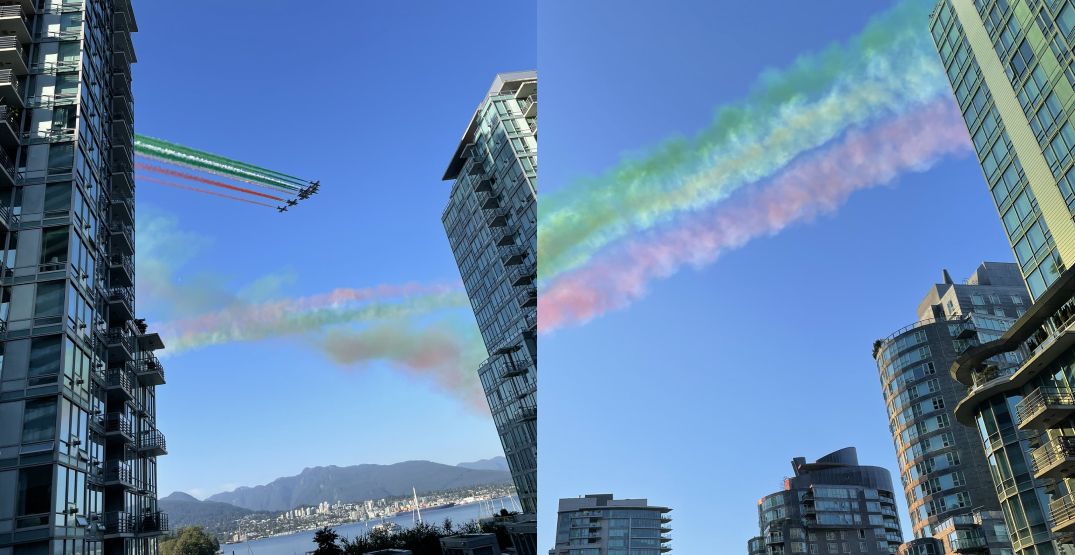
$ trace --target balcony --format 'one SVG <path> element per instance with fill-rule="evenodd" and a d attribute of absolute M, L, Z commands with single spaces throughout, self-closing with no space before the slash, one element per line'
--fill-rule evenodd
<path fill-rule="evenodd" d="M 23 75 L 28 72 L 28 68 L 25 59 L 23 47 L 18 38 L 14 36 L 0 36 L 0 68 L 11 70 L 17 75 Z"/>
<path fill-rule="evenodd" d="M 537 116 L 537 95 L 530 95 L 527 99 L 527 104 L 523 112 L 523 116 L 526 118 L 533 118 Z"/>
<path fill-rule="evenodd" d="M 143 351 L 139 353 L 134 365 L 134 373 L 139 382 L 142 386 L 156 386 L 163 385 L 165 381 L 163 368 L 158 358 L 151 353 Z"/>
<path fill-rule="evenodd" d="M 474 188 L 474 193 L 485 193 L 492 192 L 493 189 L 492 186 L 494 182 L 492 178 L 486 177 L 476 182 Z"/>
<path fill-rule="evenodd" d="M 112 323 L 120 323 L 132 320 L 134 316 L 133 303 L 134 302 L 132 289 L 125 287 L 115 287 L 110 289 L 106 290 L 105 294 L 109 310 L 109 321 Z M 118 329 L 109 331 L 109 337 L 115 332 L 119 333 Z M 130 336 L 124 335 L 128 340 Z M 129 347 L 129 344 L 124 345 Z"/>
<path fill-rule="evenodd" d="M 28 23 L 21 6 L 7 5 L 9 6 L 0 6 L 0 35 L 14 36 L 21 44 L 29 43 L 32 39 L 30 32 Z"/>
<path fill-rule="evenodd" d="M 537 294 L 536 287 L 531 285 L 520 291 L 518 293 L 516 298 L 520 308 L 536 307 L 537 303 Z"/>
<path fill-rule="evenodd" d="M 1051 501 L 1049 505 L 1051 516 L 1051 520 L 1050 524 L 1052 533 L 1059 536 L 1069 536 L 1075 533 L 1075 494 L 1067 494 L 1069 495 Z"/>
<path fill-rule="evenodd" d="M 134 48 L 131 40 L 130 33 L 125 30 L 118 29 L 113 32 L 113 52 L 117 53 L 121 53 L 134 62 L 137 61 Z"/>
<path fill-rule="evenodd" d="M 134 284 L 134 264 L 133 259 L 130 255 L 114 254 L 109 257 L 109 282 L 114 285 L 121 287 L 132 287 Z"/>
<path fill-rule="evenodd" d="M 160 456 L 167 455 L 165 435 L 156 429 L 150 429 L 142 432 L 138 446 L 138 451 L 146 456 Z"/>
<path fill-rule="evenodd" d="M 113 144 L 111 151 L 111 159 L 113 167 L 113 171 L 134 172 L 133 159 L 133 154 L 132 150 L 128 145 L 122 144 Z"/>
<path fill-rule="evenodd" d="M 1031 451 L 1031 468 L 1035 479 L 1051 478 L 1056 479 L 1070 476 L 1075 469 L 1075 437 L 1067 436 L 1060 436 Z"/>
<path fill-rule="evenodd" d="M 484 210 L 494 210 L 500 208 L 500 200 L 499 195 L 491 192 L 487 193 L 476 193 L 479 207 Z"/>
<path fill-rule="evenodd" d="M 951 549 L 954 553 L 970 553 L 988 551 L 988 546 L 986 540 L 982 537 L 978 535 L 972 535 L 973 536 L 951 538 L 949 542 Z"/>
<path fill-rule="evenodd" d="M 134 399 L 134 391 L 135 382 L 129 370 L 125 367 L 116 367 L 114 368 L 108 368 L 105 372 L 105 389 L 112 398 L 119 399 L 124 402 Z"/>
<path fill-rule="evenodd" d="M 17 108 L 13 108 L 6 105 L 0 105 L 0 145 L 7 147 L 12 147 L 20 144 L 20 139 L 18 131 L 20 124 L 21 110 Z"/>
<path fill-rule="evenodd" d="M 113 460 L 107 462 L 104 472 L 104 485 L 107 487 L 121 487 L 125 489 L 135 489 L 135 482 L 132 470 L 130 466 L 126 461 L 117 460 Z"/>
<path fill-rule="evenodd" d="M 111 221 L 113 224 L 118 223 L 130 226 L 134 224 L 134 209 L 132 203 L 129 199 L 124 199 L 116 197 L 111 199 L 110 210 Z"/>
<path fill-rule="evenodd" d="M 129 172 L 115 172 L 111 174 L 112 195 L 118 198 L 129 198 L 133 199 L 135 187 L 133 174 Z"/>
<path fill-rule="evenodd" d="M 130 79 L 122 73 L 114 73 L 112 79 L 112 91 L 114 99 L 124 99 L 125 101 L 129 101 L 133 100 L 133 96 L 132 92 Z"/>
<path fill-rule="evenodd" d="M 507 225 L 509 212 L 506 208 L 500 208 L 489 211 L 486 216 L 486 225 L 491 228 L 503 227 Z"/>
<path fill-rule="evenodd" d="M 134 229 L 131 224 L 118 223 L 112 223 L 108 226 L 110 237 L 110 245 L 112 250 L 127 255 L 132 255 L 135 253 L 134 244 Z"/>
<path fill-rule="evenodd" d="M 137 523 L 137 534 L 144 536 L 161 535 L 170 531 L 167 513 L 159 512 L 154 512 L 146 513 L 141 517 Z"/>
<path fill-rule="evenodd" d="M 113 120 L 111 139 L 114 144 L 122 144 L 127 145 L 133 143 L 133 131 L 129 119 L 125 119 L 127 115 L 120 112 L 113 112 L 116 114 Z M 129 102 L 118 103 L 124 106 L 129 106 Z"/>
<path fill-rule="evenodd" d="M 494 242 L 498 247 L 509 246 L 514 245 L 516 234 L 515 230 L 508 228 L 498 228 L 493 230 L 491 234 Z"/>
<path fill-rule="evenodd" d="M 476 161 L 471 164 L 468 174 L 474 176 L 483 175 L 485 172 L 485 166 L 480 162 Z"/>
<path fill-rule="evenodd" d="M 131 422 L 124 414 L 113 412 L 105 414 L 105 434 L 106 438 L 117 439 L 125 443 L 134 443 L 134 439 Z"/>
<path fill-rule="evenodd" d="M 497 372 L 498 377 L 502 380 L 508 379 L 514 377 L 523 375 L 527 373 L 528 366 L 514 361 L 505 359 L 502 365 L 499 366 Z"/>
<path fill-rule="evenodd" d="M 516 287 L 532 284 L 536 277 L 536 264 L 528 264 L 512 270 L 510 274 L 511 284 Z"/>
<path fill-rule="evenodd" d="M 21 80 L 9 69 L 0 69 L 0 98 L 8 105 L 22 108 L 25 106 L 21 91 Z"/>
<path fill-rule="evenodd" d="M 513 245 L 508 247 L 502 247 L 500 250 L 501 258 L 504 266 L 512 266 L 522 264 L 528 254 L 526 248 L 520 245 Z"/>
<path fill-rule="evenodd" d="M 136 522 L 134 517 L 130 514 L 124 511 L 112 511 L 103 513 L 102 518 L 102 522 L 104 537 L 106 539 L 125 537 L 133 537 L 136 530 Z"/>
<path fill-rule="evenodd" d="M 1050 428 L 1075 413 L 1075 392 L 1066 387 L 1056 386 L 1044 386 L 1036 389 L 1019 402 L 1016 407 L 1017 422 L 1019 430 L 1031 429 L 1042 430 Z"/>
<path fill-rule="evenodd" d="M 518 418 L 520 422 L 532 421 L 536 421 L 537 417 L 537 408 L 530 406 L 524 406 L 519 409 Z"/>

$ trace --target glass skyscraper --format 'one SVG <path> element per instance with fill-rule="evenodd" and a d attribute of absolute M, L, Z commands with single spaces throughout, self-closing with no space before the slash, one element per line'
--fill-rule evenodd
<path fill-rule="evenodd" d="M 1075 397 L 1071 388 L 1075 378 L 1075 337 L 1070 326 L 1075 322 L 1075 272 L 1069 269 L 1075 259 L 1075 136 L 1072 101 L 1075 90 L 1075 7 L 1070 0 L 939 0 L 929 19 L 929 28 L 963 114 L 993 200 L 1034 304 L 1006 331 L 977 329 L 978 344 L 960 355 L 951 368 L 952 376 L 971 388 L 954 412 L 958 422 L 979 427 L 1015 553 L 1051 555 L 1075 542 L 1075 439 Z M 1006 357 L 1023 361 L 1006 367 Z"/>
<path fill-rule="evenodd" d="M 646 499 L 616 499 L 610 494 L 591 494 L 583 497 L 560 499 L 559 504 L 555 547 L 549 551 L 549 555 L 659 555 L 672 551 L 671 544 L 670 508 L 650 505 Z"/>
<path fill-rule="evenodd" d="M 535 515 L 537 487 L 536 400 L 537 373 L 536 318 L 536 183 L 537 175 L 536 72 L 499 73 L 467 126 L 443 179 L 453 181 L 449 201 L 441 217 L 489 356 L 477 370 L 511 471 L 523 511 Z"/>
<path fill-rule="evenodd" d="M 859 465 L 855 447 L 849 447 L 824 456 L 809 464 L 802 456 L 792 460 L 794 476 L 785 479 L 784 489 L 761 498 L 757 506 L 759 535 L 749 540 L 747 550 L 750 555 L 835 554 L 876 555 L 895 553 L 903 540 L 896 510 L 894 491 L 890 473 L 881 467 Z"/>
<path fill-rule="evenodd" d="M 0 3 L 0 236 L 3 250 L 0 271 L 0 555 L 150 555 L 156 552 L 158 537 L 168 529 L 167 518 L 157 508 L 156 458 L 165 453 L 164 436 L 156 429 L 155 387 L 164 383 L 163 369 L 152 351 L 163 347 L 159 338 L 135 318 L 133 128 L 131 65 L 136 59 L 130 36 L 138 29 L 130 0 L 26 0 Z"/>
<path fill-rule="evenodd" d="M 946 270 L 941 282 L 932 286 L 918 308 L 918 321 L 875 343 L 874 352 L 905 494 L 915 538 L 945 538 L 955 522 L 977 510 L 1000 511 L 1000 505 L 992 483 L 977 478 L 989 475 L 989 466 L 976 429 L 957 424 L 954 415 L 955 407 L 967 394 L 967 387 L 950 376 L 947 371 L 961 353 L 978 342 L 976 328 L 980 325 L 1006 330 L 1031 304 L 1016 264 L 988 262 L 981 264 L 966 283 L 955 283 Z M 966 545 L 976 532 L 968 526 L 961 526 L 958 535 Z M 1008 545 L 1005 541 L 988 545 L 999 553 Z M 985 534 L 976 534 L 975 539 L 985 540 Z"/>

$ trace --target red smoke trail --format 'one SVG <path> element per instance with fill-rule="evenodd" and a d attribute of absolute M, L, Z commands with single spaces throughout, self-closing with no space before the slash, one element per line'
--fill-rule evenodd
<path fill-rule="evenodd" d="M 853 192 L 887 183 L 904 173 L 925 171 L 943 157 L 971 152 L 967 131 L 957 107 L 951 99 L 945 98 L 867 129 L 853 131 L 793 164 L 772 179 L 697 216 L 680 221 L 670 229 L 629 241 L 585 266 L 540 288 L 538 310 L 540 331 L 546 333 L 563 326 L 580 325 L 610 311 L 626 307 L 643 296 L 650 282 L 672 275 L 687 265 L 699 267 L 712 263 L 721 253 L 743 246 L 753 239 L 778 233 L 789 225 L 836 211 Z"/>
<path fill-rule="evenodd" d="M 283 201 L 286 199 L 235 186 L 218 181 L 208 179 L 178 171 L 139 162 L 137 162 L 135 168 L 194 181 L 205 184 L 250 194 L 278 201 Z"/>
<path fill-rule="evenodd" d="M 182 184 L 171 182 L 148 176 L 138 176 L 138 181 L 145 181 L 170 187 L 193 191 L 216 196 L 266 207 L 273 208 L 273 205 L 252 200 L 203 189 L 198 188 Z"/>

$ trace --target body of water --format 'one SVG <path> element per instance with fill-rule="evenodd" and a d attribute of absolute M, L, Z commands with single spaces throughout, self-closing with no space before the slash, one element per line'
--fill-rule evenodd
<path fill-rule="evenodd" d="M 315 530 L 305 530 L 286 535 L 270 537 L 251 541 L 220 546 L 225 555 L 301 555 L 317 548 L 313 541 Z M 446 518 L 450 518 L 455 526 L 489 516 L 486 503 L 486 513 L 482 513 L 481 503 L 471 503 L 442 509 L 422 511 L 422 520 L 430 524 L 441 525 Z M 368 530 L 367 523 L 357 522 L 335 526 L 334 530 L 342 537 L 351 538 L 365 534 Z M 393 522 L 404 528 L 410 528 L 413 524 L 413 515 L 408 514 L 400 516 L 386 518 L 384 522 Z M 518 507 L 517 500 L 506 498 L 493 499 L 493 505 L 498 512 L 502 506 L 510 511 Z M 368 523 L 369 528 L 382 521 L 376 520 Z"/>

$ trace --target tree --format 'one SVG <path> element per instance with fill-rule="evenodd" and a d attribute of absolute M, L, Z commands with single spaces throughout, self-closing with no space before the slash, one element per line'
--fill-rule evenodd
<path fill-rule="evenodd" d="M 317 549 L 313 552 L 316 555 L 339 555 L 343 553 L 343 549 L 336 543 L 340 536 L 333 529 L 326 526 L 320 529 L 315 533 L 313 541 L 318 545 Z"/>
<path fill-rule="evenodd" d="M 215 555 L 219 550 L 219 543 L 217 539 L 210 535 L 201 526 L 192 526 L 179 529 L 174 537 L 168 538 L 160 542 L 159 549 L 161 555 Z"/>

